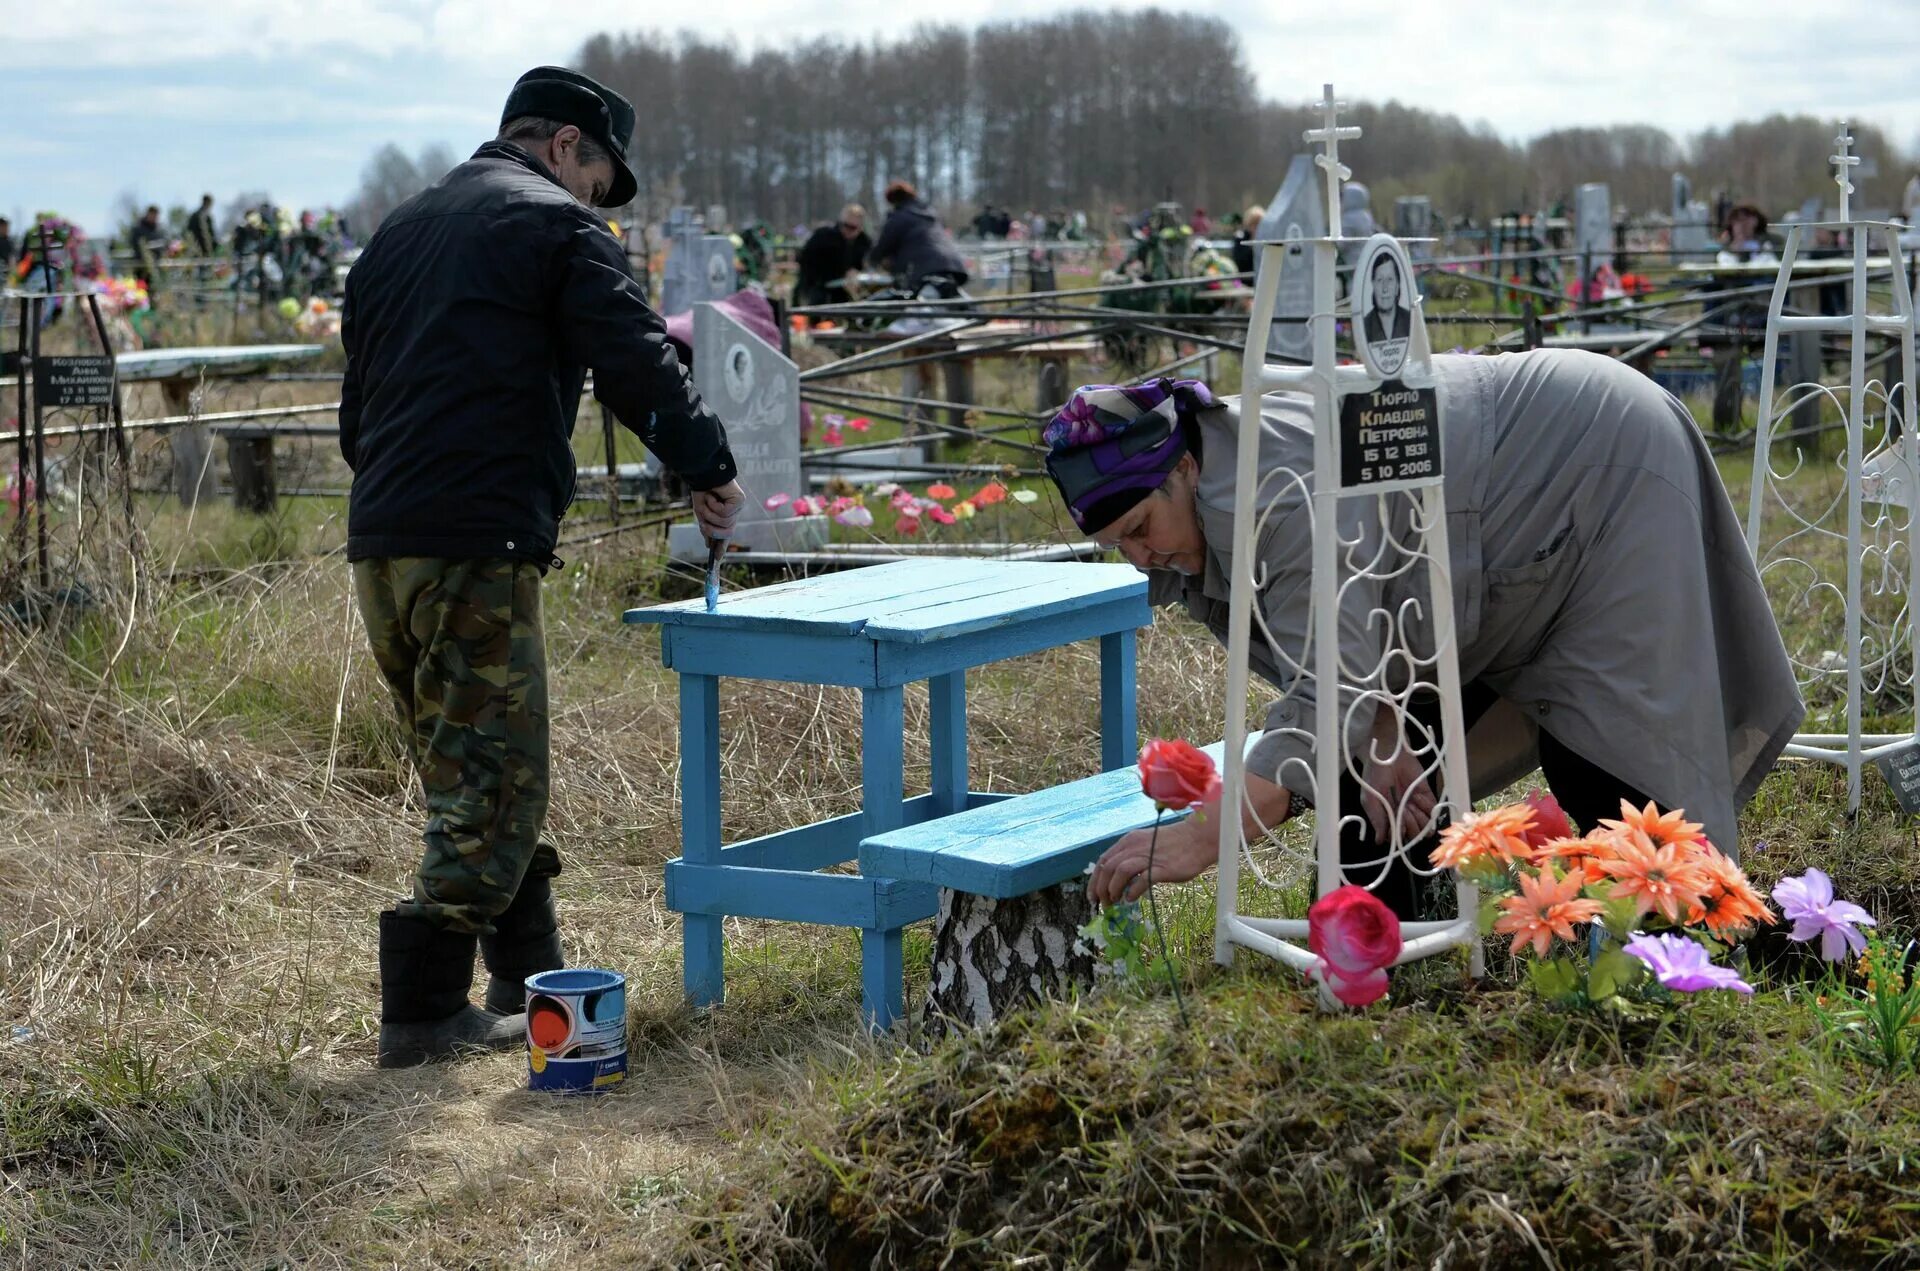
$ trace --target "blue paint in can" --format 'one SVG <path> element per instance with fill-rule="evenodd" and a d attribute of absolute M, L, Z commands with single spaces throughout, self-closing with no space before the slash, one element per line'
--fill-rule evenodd
<path fill-rule="evenodd" d="M 530 1089 L 580 1093 L 600 1093 L 623 1081 L 626 1073 L 626 1013 L 624 975 L 603 969 L 571 968 L 538 973 L 526 979 L 527 1001 L 529 1077 Z"/>

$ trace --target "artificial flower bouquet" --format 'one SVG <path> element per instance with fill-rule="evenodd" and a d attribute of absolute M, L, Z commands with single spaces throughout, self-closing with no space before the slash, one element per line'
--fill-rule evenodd
<path fill-rule="evenodd" d="M 1619 820 L 1602 820 L 1595 832 L 1578 836 L 1552 795 L 1536 792 L 1520 803 L 1467 815 L 1444 831 L 1432 860 L 1484 889 L 1479 919 L 1482 932 L 1511 936 L 1514 955 L 1530 951 L 1529 976 L 1534 987 L 1551 1001 L 1596 1005 L 1624 1003 L 1650 982 L 1671 992 L 1717 989 L 1752 992 L 1736 971 L 1711 960 L 1775 917 L 1738 865 L 1714 847 L 1680 809 L 1662 813 L 1651 803 L 1640 809 L 1623 800 Z"/>

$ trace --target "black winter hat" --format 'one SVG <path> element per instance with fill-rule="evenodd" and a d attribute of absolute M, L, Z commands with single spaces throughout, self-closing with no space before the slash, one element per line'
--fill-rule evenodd
<path fill-rule="evenodd" d="M 620 207 L 633 200 L 638 184 L 625 158 L 637 117 L 633 105 L 626 98 L 587 76 L 563 67 L 541 66 L 522 75 L 509 94 L 501 120 L 502 127 L 512 119 L 530 116 L 571 124 L 609 150 L 615 177 L 601 207 Z"/>

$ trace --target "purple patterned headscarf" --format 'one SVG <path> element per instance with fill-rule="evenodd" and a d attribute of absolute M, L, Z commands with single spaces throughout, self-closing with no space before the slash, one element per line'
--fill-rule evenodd
<path fill-rule="evenodd" d="M 1049 449 L 1046 464 L 1080 530 L 1095 534 L 1163 484 L 1188 448 L 1184 424 L 1195 412 L 1218 404 L 1200 381 L 1162 378 L 1133 386 L 1091 385 L 1081 387 L 1042 431 Z"/>

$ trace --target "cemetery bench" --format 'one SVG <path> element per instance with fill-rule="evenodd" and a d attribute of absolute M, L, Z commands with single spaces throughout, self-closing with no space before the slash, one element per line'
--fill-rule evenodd
<path fill-rule="evenodd" d="M 226 442 L 232 485 L 231 493 L 236 509 L 261 514 L 273 512 L 278 496 L 274 448 L 275 437 L 338 438 L 338 426 L 299 425 L 231 424 L 214 426 L 210 433 Z"/>
<path fill-rule="evenodd" d="M 680 675 L 682 856 L 666 865 L 667 906 L 682 915 L 684 986 L 694 1004 L 717 1004 L 723 997 L 723 921 L 732 916 L 847 926 L 861 931 L 864 1016 L 871 1027 L 888 1028 L 903 1011 L 902 929 L 936 913 L 938 887 L 883 875 L 819 872 L 855 860 L 863 839 L 1005 799 L 969 789 L 965 675 L 970 668 L 1095 637 L 1101 641 L 1100 709 L 1103 769 L 1127 768 L 1136 758 L 1135 632 L 1151 621 L 1144 576 L 1124 565 L 925 559 L 875 566 L 725 595 L 711 614 L 701 599 L 627 611 L 625 622 L 661 626 L 663 663 Z M 722 845 L 719 686 L 722 677 L 858 687 L 862 697 L 862 810 L 727 846 Z M 930 699 L 931 791 L 909 798 L 903 788 L 904 685 L 926 680 Z"/>
<path fill-rule="evenodd" d="M 1090 358 L 1101 348 L 1098 340 L 1089 337 L 1069 336 L 1047 339 L 1033 332 L 1029 324 L 999 324 L 921 340 L 903 352 L 914 357 L 941 355 L 937 360 L 903 368 L 903 396 L 920 396 L 921 372 L 930 365 L 941 368 L 943 401 L 960 404 L 975 402 L 975 364 L 981 360 L 1004 359 L 1029 362 L 1035 369 L 1035 410 L 1051 410 L 1064 404 L 1073 384 L 1073 360 Z M 843 331 L 812 333 L 811 339 L 823 346 L 848 352 L 881 347 L 907 337 L 910 333 Z M 948 426 L 966 428 L 964 406 L 946 407 Z M 992 347 L 1024 332 L 1036 335 L 1032 341 L 1008 347 Z"/>
<path fill-rule="evenodd" d="M 158 382 L 169 414 L 182 417 L 193 413 L 192 394 L 195 387 L 206 379 L 244 376 L 282 363 L 317 358 L 324 346 L 312 344 L 270 344 L 266 345 L 152 349 L 120 354 L 116 360 L 119 382 Z M 192 507 L 213 491 L 210 431 L 203 425 L 188 424 L 171 428 L 168 439 L 173 453 L 176 491 L 183 503 Z"/>
<path fill-rule="evenodd" d="M 1091 983 L 1091 958 L 1074 952 L 1076 931 L 1093 915 L 1082 878 L 1087 866 L 1123 835 L 1154 825 L 1155 804 L 1142 793 L 1138 769 L 1130 766 L 870 836 L 861 841 L 858 859 L 862 873 L 943 889 L 935 933 L 934 969 L 928 997 L 929 1015 L 981 1026 L 1046 992 Z M 1205 750 L 1219 764 L 1225 746 L 1218 742 Z M 1166 815 L 1163 828 L 1185 818 L 1183 812 Z"/>

